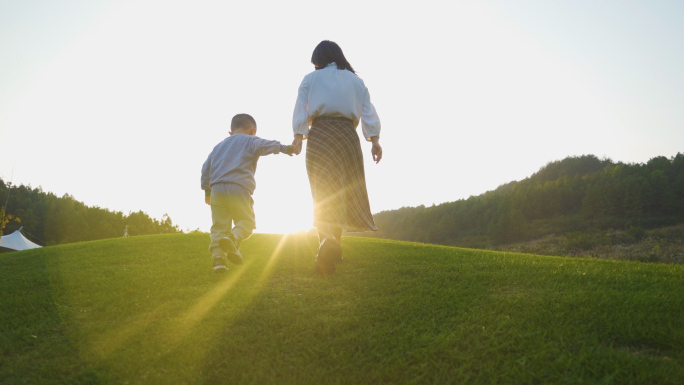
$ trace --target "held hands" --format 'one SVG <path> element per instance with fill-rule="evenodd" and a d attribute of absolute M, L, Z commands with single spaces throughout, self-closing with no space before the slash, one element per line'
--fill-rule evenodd
<path fill-rule="evenodd" d="M 373 160 L 378 164 L 382 158 L 383 153 L 381 145 L 379 143 L 379 136 L 375 136 L 370 138 L 372 142 L 372 146 L 371 151 Z M 301 154 L 303 137 L 301 134 L 296 134 L 291 145 L 288 146 L 291 152 L 285 152 L 289 155 L 293 154 L 297 155 Z"/>

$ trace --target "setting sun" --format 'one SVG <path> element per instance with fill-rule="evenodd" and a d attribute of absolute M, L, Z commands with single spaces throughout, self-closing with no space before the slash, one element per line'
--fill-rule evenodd
<path fill-rule="evenodd" d="M 273 233 L 286 234 L 309 230 L 313 225 L 313 204 L 307 177 L 305 163 L 305 150 L 300 155 L 291 157 L 282 154 L 265 156 L 260 159 L 256 175 L 257 187 L 253 196 L 257 228 L 254 232 L 261 233 Z M 207 223 L 210 224 L 210 217 L 207 217 Z"/>

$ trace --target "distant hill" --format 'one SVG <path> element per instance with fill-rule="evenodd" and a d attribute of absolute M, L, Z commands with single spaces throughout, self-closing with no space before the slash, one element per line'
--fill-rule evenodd
<path fill-rule="evenodd" d="M 535 239 L 548 235 L 596 229 L 647 229 L 684 223 L 684 154 L 678 153 L 674 158 L 656 157 L 643 164 L 627 164 L 589 155 L 568 158 L 549 163 L 529 178 L 504 184 L 495 190 L 470 198 L 429 207 L 421 206 L 381 212 L 373 215 L 380 231 L 370 236 L 441 244 L 483 248 Z"/>

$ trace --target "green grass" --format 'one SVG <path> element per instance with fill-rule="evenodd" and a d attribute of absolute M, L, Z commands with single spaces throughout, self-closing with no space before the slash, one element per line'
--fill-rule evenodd
<path fill-rule="evenodd" d="M 334 277 L 317 277 L 312 274 L 316 240 L 309 236 L 254 235 L 243 247 L 246 263 L 219 277 L 211 274 L 207 234 L 175 234 L 79 243 L 0 255 L 0 383 L 146 384 L 150 383 L 209 384 L 218 383 L 293 384 L 342 383 L 573 384 L 684 384 L 684 265 L 676 265 L 502 253 L 355 237 L 344 238 L 345 260 Z"/>

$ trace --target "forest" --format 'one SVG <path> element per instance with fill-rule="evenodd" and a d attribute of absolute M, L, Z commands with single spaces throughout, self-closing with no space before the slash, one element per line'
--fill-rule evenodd
<path fill-rule="evenodd" d="M 635 235 L 645 230 L 684 223 L 684 154 L 679 153 L 672 158 L 656 157 L 643 164 L 628 164 L 586 155 L 551 162 L 526 179 L 505 184 L 481 195 L 429 207 L 407 207 L 375 214 L 374 218 L 379 231 L 369 236 L 477 248 L 488 248 L 536 239 L 553 234 L 570 234 L 576 232 L 593 232 L 611 229 L 630 231 Z"/>
<path fill-rule="evenodd" d="M 3 205 L 0 209 L 0 235 L 10 233 L 23 226 L 22 234 L 35 243 L 44 246 L 117 237 L 122 237 L 126 228 L 129 236 L 180 232 L 167 214 L 160 220 L 154 219 L 142 211 L 134 212 L 125 215 L 121 212 L 115 212 L 98 207 L 90 207 L 66 194 L 60 197 L 50 192 L 46 193 L 40 188 L 33 188 L 24 185 L 12 186 L 0 179 L 0 197 Z"/>

